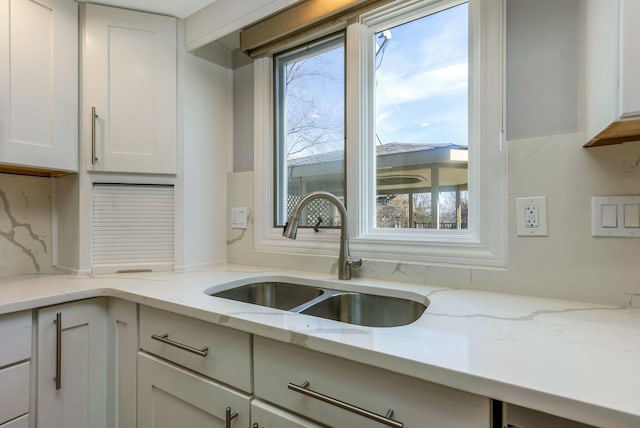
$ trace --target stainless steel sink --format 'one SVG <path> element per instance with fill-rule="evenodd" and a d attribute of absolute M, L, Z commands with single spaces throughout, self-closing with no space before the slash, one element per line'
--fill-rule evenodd
<path fill-rule="evenodd" d="M 429 300 L 421 295 L 414 299 L 395 297 L 359 292 L 339 290 L 287 282 L 271 281 L 264 281 L 241 285 L 221 291 L 216 291 L 217 287 L 210 288 L 204 292 L 212 296 L 304 314 L 362 326 L 377 327 L 390 327 L 407 325 L 420 318 L 429 305 Z"/>
<path fill-rule="evenodd" d="M 301 313 L 358 325 L 374 327 L 387 327 L 407 325 L 417 320 L 424 312 L 427 306 L 421 303 L 408 299 L 361 293 L 348 292 L 335 294 L 312 305 L 300 312 Z"/>
<path fill-rule="evenodd" d="M 240 286 L 215 293 L 206 293 L 212 296 L 217 297 L 285 310 L 290 310 L 299 306 L 323 294 L 323 290 L 319 288 L 283 282 L 259 282 Z"/>

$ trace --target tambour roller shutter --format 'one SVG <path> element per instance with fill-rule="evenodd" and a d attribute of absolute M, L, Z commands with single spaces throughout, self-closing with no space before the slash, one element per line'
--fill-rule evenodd
<path fill-rule="evenodd" d="M 93 191 L 92 240 L 93 273 L 107 273 L 143 270 L 172 270 L 174 265 L 174 186 L 150 185 L 94 184 Z"/>

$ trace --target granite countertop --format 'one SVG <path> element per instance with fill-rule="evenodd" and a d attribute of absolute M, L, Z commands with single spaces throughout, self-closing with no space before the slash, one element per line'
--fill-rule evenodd
<path fill-rule="evenodd" d="M 0 314 L 98 296 L 112 296 L 170 311 L 379 367 L 440 384 L 594 425 L 612 427 L 640 427 L 640 310 L 574 302 L 468 290 L 450 289 L 387 281 L 357 279 L 339 282 L 334 275 L 272 270 L 245 266 L 224 265 L 204 271 L 185 273 L 161 273 L 102 275 L 87 277 L 68 275 L 27 275 L 0 279 Z M 427 296 L 431 302 L 425 314 L 416 322 L 407 326 L 388 328 L 369 328 L 238 302 L 206 296 L 204 290 L 215 285 L 225 289 L 227 283 L 244 283 L 255 277 L 278 280 L 294 278 L 332 288 L 360 290 L 401 297 L 415 295 Z"/>

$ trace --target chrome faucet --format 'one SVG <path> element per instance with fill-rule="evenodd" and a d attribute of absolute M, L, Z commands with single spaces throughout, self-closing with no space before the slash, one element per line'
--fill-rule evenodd
<path fill-rule="evenodd" d="M 332 193 L 321 191 L 316 191 L 306 195 L 298 202 L 294 208 L 291 218 L 284 228 L 283 236 L 292 239 L 296 239 L 300 214 L 303 207 L 309 202 L 316 199 L 325 199 L 333 203 L 339 211 L 341 220 L 340 245 L 338 265 L 338 275 L 340 280 L 351 280 L 351 268 L 360 268 L 363 261 L 359 258 L 353 258 L 350 256 L 348 235 L 347 230 L 347 214 L 346 209 L 342 202 Z"/>

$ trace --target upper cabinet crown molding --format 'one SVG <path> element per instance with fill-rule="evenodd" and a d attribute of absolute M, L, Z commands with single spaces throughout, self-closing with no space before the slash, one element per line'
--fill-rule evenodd
<path fill-rule="evenodd" d="M 640 141 L 640 56 L 637 49 L 640 44 L 640 30 L 635 19 L 640 15 L 640 3 L 636 0 L 619 0 L 612 2 L 603 2 L 596 0 L 586 0 L 581 3 L 584 47 L 583 54 L 583 90 L 584 96 L 582 114 L 583 128 L 589 141 L 584 146 L 589 147 L 616 144 L 631 141 Z"/>
<path fill-rule="evenodd" d="M 78 170 L 77 106 L 78 102 L 78 8 L 74 0 L 46 0 L 37 2 L 28 0 L 0 0 L 0 171 L 33 175 L 57 175 Z"/>
<path fill-rule="evenodd" d="M 195 13 L 185 18 L 185 43 L 188 51 L 194 50 L 261 20 L 279 11 L 300 1 L 301 0 L 255 0 L 249 1 L 227 0 L 216 0 L 215 2 Z"/>
<path fill-rule="evenodd" d="M 88 170 L 106 172 L 164 174 L 176 174 L 177 167 L 177 20 L 171 17 L 91 4 L 81 5 L 84 16 L 82 39 L 82 100 L 81 115 L 83 146 L 83 160 Z"/>

